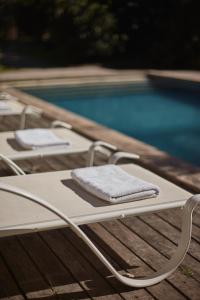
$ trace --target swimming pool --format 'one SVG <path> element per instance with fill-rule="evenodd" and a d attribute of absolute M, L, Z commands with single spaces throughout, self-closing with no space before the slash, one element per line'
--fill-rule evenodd
<path fill-rule="evenodd" d="M 200 89 L 190 90 L 180 90 L 162 89 L 154 88 L 148 84 L 120 84 L 122 85 L 72 86 L 61 86 L 33 88 L 23 88 L 24 91 L 30 94 L 41 98 L 56 105 L 91 119 L 99 123 L 117 130 L 130 136 L 136 138 L 167 152 L 172 155 L 200 166 Z"/>

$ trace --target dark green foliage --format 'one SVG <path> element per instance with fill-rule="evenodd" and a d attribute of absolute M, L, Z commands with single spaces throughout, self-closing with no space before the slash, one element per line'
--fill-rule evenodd
<path fill-rule="evenodd" d="M 132 59 L 135 60 L 135 65 L 153 67 L 176 68 L 200 68 L 200 19 L 199 15 L 200 7 L 200 0 L 129 0 L 125 1 L 115 0 L 113 3 L 113 11 L 118 21 L 119 32 L 125 34 L 128 38 L 128 42 L 126 46 L 126 52 L 131 55 Z"/>
<path fill-rule="evenodd" d="M 27 39 L 42 41 L 49 41 L 53 44 L 66 49 L 69 54 L 74 52 L 81 56 L 111 55 L 121 42 L 123 43 L 118 34 L 117 30 L 115 17 L 110 10 L 111 5 L 109 1 L 102 2 L 85 0 L 76 1 L 48 0 L 30 0 L 26 1 L 20 0 L 10 1 L 1 1 L 1 11 L 0 13 L 2 17 L 1 32 L 1 36 L 5 38 L 8 33 L 7 28 L 14 23 L 18 30 L 20 40 Z"/>
<path fill-rule="evenodd" d="M 200 24 L 199 11 L 200 7 L 199 0 L 104 0 L 100 1 L 90 0 L 0 0 L 0 39 L 3 44 L 10 39 L 19 44 L 29 43 L 34 48 L 40 49 L 38 54 L 45 52 L 46 57 L 57 58 L 64 64 L 83 62 L 92 59 L 98 61 L 108 61 L 108 56 L 111 63 L 118 61 L 124 62 L 128 61 L 130 67 L 150 67 L 173 68 L 200 68 Z"/>

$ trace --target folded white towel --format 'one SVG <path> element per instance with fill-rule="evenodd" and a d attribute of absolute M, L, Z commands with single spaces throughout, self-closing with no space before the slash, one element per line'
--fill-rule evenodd
<path fill-rule="evenodd" d="M 44 129 L 36 128 L 38 129 L 33 129 L 17 130 L 15 133 L 15 138 L 16 140 L 23 148 L 28 149 L 32 149 L 41 147 L 56 146 L 67 145 L 71 144 L 67 141 L 61 139 L 57 136 L 49 129 Z"/>
<path fill-rule="evenodd" d="M 8 101 L 0 100 L 0 113 L 2 111 L 3 112 L 12 110 L 11 109 L 10 105 L 9 107 Z"/>
<path fill-rule="evenodd" d="M 135 177 L 129 174 L 122 169 L 118 166 L 114 165 L 104 165 L 106 166 L 90 167 L 78 169 L 71 171 L 71 175 L 74 180 L 83 188 L 94 195 L 102 199 L 112 203 L 117 203 L 135 200 L 139 200 L 154 197 L 158 195 L 160 191 L 158 187 L 152 184 Z"/>

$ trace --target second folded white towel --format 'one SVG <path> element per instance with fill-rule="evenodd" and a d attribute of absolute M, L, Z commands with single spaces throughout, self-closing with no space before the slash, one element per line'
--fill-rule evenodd
<path fill-rule="evenodd" d="M 114 165 L 104 165 L 106 166 L 91 167 L 76 169 L 71 172 L 72 178 L 83 188 L 87 191 L 96 196 L 111 203 L 120 203 L 122 202 L 138 200 L 155 197 L 160 193 L 159 187 L 133 176 L 124 171 L 123 169 L 118 166 Z"/>
<path fill-rule="evenodd" d="M 15 133 L 15 137 L 17 141 L 23 148 L 28 149 L 43 147 L 54 146 L 67 145 L 71 144 L 67 141 L 63 140 L 57 136 L 49 129 L 45 129 L 35 128 L 37 129 L 33 129 L 17 130 Z"/>

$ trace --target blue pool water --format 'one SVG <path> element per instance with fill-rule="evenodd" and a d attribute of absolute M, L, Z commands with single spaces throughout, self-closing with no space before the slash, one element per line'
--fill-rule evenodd
<path fill-rule="evenodd" d="M 196 165 L 200 165 L 200 90 L 191 91 L 187 90 L 182 91 L 176 90 L 155 89 L 147 85 L 140 85 L 126 84 L 128 85 L 104 86 L 88 86 L 70 87 L 64 86 L 60 87 L 25 88 L 24 91 L 56 105 L 91 119 L 99 123 L 112 128 L 143 141 L 169 153 L 169 154 L 190 162 Z"/>

